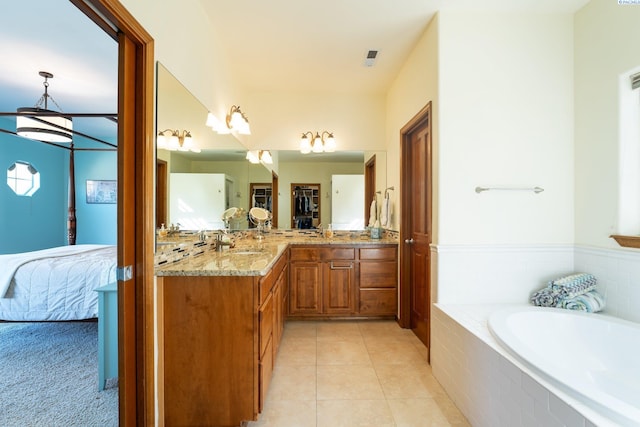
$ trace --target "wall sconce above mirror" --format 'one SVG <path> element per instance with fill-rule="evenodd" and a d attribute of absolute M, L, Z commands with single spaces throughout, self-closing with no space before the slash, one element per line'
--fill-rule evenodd
<path fill-rule="evenodd" d="M 209 112 L 207 116 L 206 126 L 210 127 L 219 134 L 228 134 L 232 132 L 236 132 L 243 135 L 251 135 L 250 126 L 247 117 L 241 110 L 239 106 L 233 105 L 226 116 L 225 123 L 223 123 L 212 114 Z"/>
<path fill-rule="evenodd" d="M 261 162 L 267 164 L 273 164 L 273 160 L 270 151 L 266 150 L 251 150 L 247 152 L 246 159 L 252 163 L 257 164 Z"/>
<path fill-rule="evenodd" d="M 165 130 L 158 132 L 157 143 L 157 148 L 172 151 L 191 151 L 197 153 L 201 153 L 201 148 L 197 147 L 190 132 L 186 129 L 182 133 L 178 130 L 166 129 Z"/>
<path fill-rule="evenodd" d="M 309 131 L 303 133 L 300 142 L 300 153 L 307 154 L 311 152 L 318 153 L 326 152 L 331 153 L 336 151 L 336 143 L 332 132 L 324 131 L 322 133 L 316 132 L 314 137 L 313 132 Z"/>

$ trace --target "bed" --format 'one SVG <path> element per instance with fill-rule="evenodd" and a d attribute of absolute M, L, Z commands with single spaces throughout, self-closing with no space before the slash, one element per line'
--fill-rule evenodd
<path fill-rule="evenodd" d="M 19 321 L 49 321 L 78 320 L 96 318 L 98 314 L 98 294 L 95 289 L 116 281 L 116 269 L 117 247 L 108 245 L 73 245 L 17 254 L 0 255 L 0 320 Z"/>

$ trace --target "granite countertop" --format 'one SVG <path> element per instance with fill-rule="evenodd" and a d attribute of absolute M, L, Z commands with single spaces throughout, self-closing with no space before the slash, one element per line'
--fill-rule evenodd
<path fill-rule="evenodd" d="M 172 260 L 166 260 L 158 262 L 155 271 L 156 276 L 265 276 L 277 260 L 290 245 L 365 245 L 398 244 L 397 240 L 391 237 L 386 237 L 379 239 L 374 239 L 353 233 L 341 235 L 328 239 L 314 233 L 310 234 L 294 235 L 280 234 L 268 235 L 262 240 L 246 237 L 236 239 L 234 248 L 215 251 L 213 240 L 201 242 L 191 237 L 184 237 L 166 242 L 159 249 L 170 255 L 174 255 Z"/>

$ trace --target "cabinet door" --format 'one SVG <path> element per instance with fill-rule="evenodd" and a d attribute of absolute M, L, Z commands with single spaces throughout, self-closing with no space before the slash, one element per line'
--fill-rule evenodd
<path fill-rule="evenodd" d="M 289 311 L 291 315 L 318 314 L 322 312 L 321 264 L 313 262 L 292 262 L 290 268 L 290 302 Z"/>
<path fill-rule="evenodd" d="M 271 339 L 274 328 L 274 299 L 273 294 L 270 293 L 265 300 L 265 301 L 258 311 L 259 317 L 260 345 L 260 355 L 262 360 L 267 344 Z"/>
<path fill-rule="evenodd" d="M 259 402 L 258 407 L 259 412 L 263 412 L 264 404 L 272 375 L 273 373 L 274 361 L 272 340 L 270 339 L 267 343 L 265 353 L 259 363 L 258 381 L 259 385 Z"/>
<path fill-rule="evenodd" d="M 282 271 L 280 276 L 276 282 L 273 288 L 274 308 L 273 319 L 273 346 L 274 354 L 278 354 L 277 353 L 281 339 L 283 325 L 282 306 L 282 294 L 283 288 Z"/>
<path fill-rule="evenodd" d="M 355 310 L 355 270 L 353 261 L 332 261 L 324 263 L 323 279 L 324 283 L 323 288 L 323 312 L 327 314 L 352 314 Z"/>

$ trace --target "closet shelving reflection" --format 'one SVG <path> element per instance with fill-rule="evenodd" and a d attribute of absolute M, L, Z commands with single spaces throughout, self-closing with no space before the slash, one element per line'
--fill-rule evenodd
<path fill-rule="evenodd" d="M 320 224 L 320 184 L 291 184 L 292 204 L 291 203 L 292 221 L 291 228 L 296 229 L 309 229 L 318 227 Z"/>

